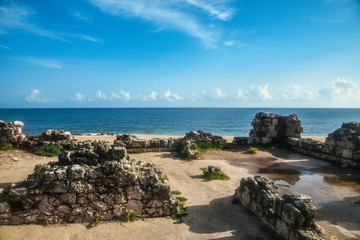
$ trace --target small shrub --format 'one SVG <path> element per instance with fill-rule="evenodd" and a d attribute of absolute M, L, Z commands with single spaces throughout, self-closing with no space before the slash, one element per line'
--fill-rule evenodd
<path fill-rule="evenodd" d="M 179 195 L 183 193 L 177 190 L 173 190 L 172 192 L 171 190 L 171 194 L 175 195 Z"/>
<path fill-rule="evenodd" d="M 168 182 L 169 179 L 166 175 L 158 178 L 160 179 L 158 180 L 162 181 L 167 180 Z"/>
<path fill-rule="evenodd" d="M 206 181 L 219 180 L 229 180 L 230 178 L 227 174 L 220 170 L 212 171 L 209 170 L 209 168 L 200 168 L 203 172 L 203 181 L 208 182 Z"/>
<path fill-rule="evenodd" d="M 35 147 L 34 150 L 34 154 L 37 155 L 42 156 L 46 156 L 51 157 L 60 155 L 63 151 L 63 149 L 57 146 L 53 145 L 45 145 L 43 146 Z"/>
<path fill-rule="evenodd" d="M 176 218 L 180 219 L 181 223 L 182 222 L 182 218 L 186 216 L 187 214 L 188 216 L 188 210 L 184 203 L 182 203 L 178 205 L 178 211 L 176 215 Z"/>
<path fill-rule="evenodd" d="M 254 147 L 252 147 L 248 149 L 247 152 L 249 154 L 256 154 L 258 151 L 258 149 Z"/>
<path fill-rule="evenodd" d="M 190 162 L 191 160 L 187 155 L 184 150 L 181 150 L 177 152 L 175 156 L 181 158 L 179 159 L 185 162 Z"/>
<path fill-rule="evenodd" d="M 216 145 L 210 142 L 206 142 L 202 143 L 197 144 L 197 146 L 196 146 L 198 151 L 212 149 L 222 149 L 223 147 L 223 145 Z"/>
<path fill-rule="evenodd" d="M 177 198 L 176 196 L 176 199 L 183 203 L 185 203 L 188 199 L 182 196 L 178 196 Z"/>
<path fill-rule="evenodd" d="M 124 222 L 132 222 L 138 220 L 140 218 L 140 214 L 137 213 L 130 210 L 126 210 L 126 213 L 123 219 L 121 220 Z"/>
<path fill-rule="evenodd" d="M 94 220 L 89 223 L 86 227 L 88 229 L 90 229 L 94 227 L 100 223 L 101 221 L 97 218 L 94 219 Z"/>
<path fill-rule="evenodd" d="M 10 144 L 0 144 L 0 151 L 4 151 L 13 150 L 18 149 L 14 147 Z"/>

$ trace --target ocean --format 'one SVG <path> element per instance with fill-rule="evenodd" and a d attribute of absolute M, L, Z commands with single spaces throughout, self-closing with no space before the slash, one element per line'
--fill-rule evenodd
<path fill-rule="evenodd" d="M 297 113 L 302 123 L 304 129 L 303 136 L 326 136 L 341 126 L 342 122 L 356 121 L 360 121 L 360 109 L 302 109 L 298 108 L 294 109 L 284 108 L 83 108 L 61 109 L 58 108 L 54 109 L 0 109 L 0 119 L 8 122 L 18 120 L 24 122 L 23 132 L 28 135 L 35 134 L 40 134 L 47 129 L 65 130 L 69 131 L 73 134 L 94 133 L 113 134 L 117 133 L 140 134 L 167 135 L 182 135 L 192 130 L 203 130 L 217 135 L 228 136 L 247 136 L 252 127 L 251 122 L 257 112 L 263 111 L 286 115 Z"/>

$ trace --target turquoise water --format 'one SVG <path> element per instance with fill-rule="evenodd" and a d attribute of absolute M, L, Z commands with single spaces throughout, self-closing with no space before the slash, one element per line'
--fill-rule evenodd
<path fill-rule="evenodd" d="M 74 134 L 87 133 L 120 133 L 143 134 L 166 135 L 183 135 L 188 131 L 201 129 L 214 134 L 226 136 L 247 136 L 251 128 L 251 122 L 257 112 L 264 111 L 286 115 L 297 113 L 301 121 L 304 128 L 303 135 L 314 136 L 325 136 L 340 127 L 343 122 L 356 121 L 360 121 L 360 109 L 311 109 L 257 108 L 83 108 L 79 109 L 0 109 L 0 120 L 9 121 L 19 120 L 24 122 L 23 132 L 26 134 L 39 134 L 48 129 L 66 130 Z"/>

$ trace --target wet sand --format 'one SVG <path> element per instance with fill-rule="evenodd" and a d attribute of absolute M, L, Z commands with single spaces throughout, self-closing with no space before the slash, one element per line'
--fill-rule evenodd
<path fill-rule="evenodd" d="M 360 239 L 360 171 L 356 170 L 340 168 L 339 166 L 291 152 L 283 149 L 263 149 L 255 155 L 246 154 L 246 148 L 235 150 L 212 150 L 203 155 L 203 159 L 189 162 L 182 161 L 171 152 L 157 152 L 137 154 L 132 154 L 131 157 L 146 162 L 153 162 L 169 179 L 172 190 L 180 190 L 187 199 L 189 214 L 181 224 L 175 220 L 163 218 L 141 220 L 136 222 L 123 224 L 116 222 L 102 223 L 90 230 L 85 229 L 86 224 L 59 224 L 44 226 L 34 225 L 12 226 L 0 226 L 0 239 L 116 239 L 120 238 L 125 239 L 274 239 L 273 233 L 266 228 L 257 218 L 250 214 L 243 207 L 231 204 L 231 197 L 238 186 L 241 178 L 253 175 L 265 175 L 275 180 L 280 192 L 285 193 L 306 194 L 312 197 L 313 202 L 317 209 L 316 221 L 332 239 Z M 33 157 L 32 154 L 14 151 L 12 158 L 19 156 L 17 161 L 12 161 L 5 151 L 0 157 L 0 185 L 20 180 L 32 172 L 35 164 L 55 159 Z M 227 181 L 201 182 L 201 168 L 210 165 L 218 166 L 232 178 Z"/>

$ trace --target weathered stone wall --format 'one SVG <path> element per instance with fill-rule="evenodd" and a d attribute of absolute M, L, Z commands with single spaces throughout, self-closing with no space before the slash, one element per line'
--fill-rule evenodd
<path fill-rule="evenodd" d="M 22 127 L 24 126 L 23 122 L 19 121 L 9 122 L 5 122 L 1 120 L 0 121 L 0 144 L 6 144 L 17 145 L 25 136 L 22 132 Z"/>
<path fill-rule="evenodd" d="M 260 112 L 255 115 L 255 117 L 252 122 L 253 128 L 249 134 L 249 144 L 265 144 L 278 143 L 282 144 L 286 142 L 287 139 L 291 137 L 296 138 L 300 138 L 303 130 L 301 122 L 298 118 L 297 113 L 289 116 L 283 116 L 276 114 L 270 113 Z"/>
<path fill-rule="evenodd" d="M 127 211 L 137 212 L 143 217 L 156 217 L 172 215 L 177 212 L 178 201 L 171 195 L 170 188 L 166 180 L 158 180 L 162 173 L 151 164 L 129 160 L 125 148 L 112 146 L 104 142 L 99 142 L 88 148 L 84 148 L 73 153 L 66 152 L 59 157 L 59 162 L 51 163 L 44 165 L 37 165 L 33 174 L 24 181 L 14 184 L 4 190 L 0 196 L 0 224 L 17 224 L 42 223 L 89 222 L 95 219 L 106 221 L 119 219 L 123 218 Z"/>
<path fill-rule="evenodd" d="M 348 123 L 343 123 L 342 127 L 329 134 L 326 139 L 325 143 L 309 139 L 293 139 L 295 138 L 288 139 L 288 144 L 290 148 L 305 155 L 311 156 L 316 158 L 338 163 L 345 167 L 349 167 L 360 168 L 360 122 L 352 122 Z"/>
<path fill-rule="evenodd" d="M 235 198 L 245 207 L 256 215 L 266 224 L 278 233 L 283 239 L 296 240 L 298 239 L 305 240 L 309 239 L 314 240 L 327 239 L 322 230 L 322 229 L 315 224 L 314 219 L 316 210 L 312 203 L 311 198 L 305 195 L 285 195 L 282 197 L 279 196 L 277 187 L 275 186 L 273 181 L 265 177 L 258 176 L 241 179 L 240 185 L 235 192 Z"/>
<path fill-rule="evenodd" d="M 125 147 L 128 149 L 139 149 L 158 150 L 169 151 L 180 148 L 182 144 L 182 139 L 172 139 L 174 138 L 164 139 L 154 138 L 149 140 L 137 138 L 135 135 L 123 134 L 121 134 L 116 136 L 116 140 L 114 141 L 114 145 L 117 146 L 121 147 Z"/>
<path fill-rule="evenodd" d="M 210 143 L 216 146 L 224 145 L 228 142 L 223 138 L 200 130 L 198 131 L 192 131 L 186 134 L 184 138 L 172 139 L 174 138 L 164 139 L 154 138 L 149 140 L 137 138 L 135 135 L 131 135 L 125 134 L 117 135 L 117 138 L 114 142 L 114 146 L 124 147 L 128 149 L 146 150 L 177 151 L 182 150 L 186 156 L 191 159 L 196 159 L 200 157 L 199 153 L 196 149 L 196 145 L 200 143 Z"/>

